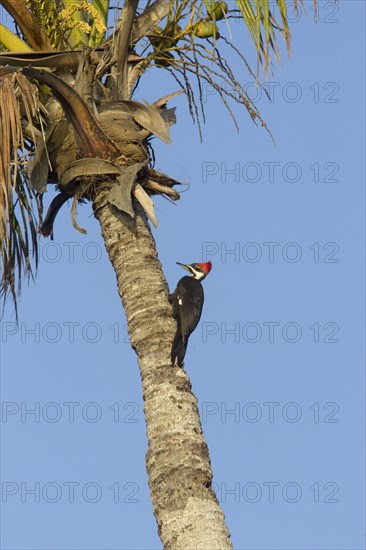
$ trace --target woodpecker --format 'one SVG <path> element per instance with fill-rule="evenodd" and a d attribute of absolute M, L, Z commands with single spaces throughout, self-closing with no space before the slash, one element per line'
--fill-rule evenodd
<path fill-rule="evenodd" d="M 171 355 L 172 367 L 177 362 L 178 366 L 182 368 L 189 337 L 196 327 L 200 319 L 204 300 L 204 293 L 201 281 L 208 275 L 212 267 L 210 260 L 209 262 L 188 264 L 177 262 L 176 263 L 190 272 L 191 276 L 185 276 L 180 279 L 174 292 L 170 297 L 177 323 L 177 331 L 172 346 Z"/>

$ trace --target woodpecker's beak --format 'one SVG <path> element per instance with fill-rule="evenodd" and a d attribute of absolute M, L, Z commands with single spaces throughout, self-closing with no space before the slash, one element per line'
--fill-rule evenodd
<path fill-rule="evenodd" d="M 190 271 L 190 266 L 188 264 L 184 264 L 179 262 L 176 262 L 177 265 L 179 265 L 188 271 Z"/>

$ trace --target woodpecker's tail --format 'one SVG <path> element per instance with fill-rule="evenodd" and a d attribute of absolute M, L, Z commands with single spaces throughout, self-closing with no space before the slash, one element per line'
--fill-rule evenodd
<path fill-rule="evenodd" d="M 187 337 L 184 339 L 178 327 L 172 346 L 171 355 L 172 367 L 177 361 L 178 367 L 183 367 L 186 350 L 188 341 Z"/>

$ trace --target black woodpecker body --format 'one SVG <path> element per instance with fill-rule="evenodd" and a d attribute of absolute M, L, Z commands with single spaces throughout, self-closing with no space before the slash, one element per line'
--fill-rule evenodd
<path fill-rule="evenodd" d="M 177 323 L 177 331 L 172 345 L 171 356 L 172 366 L 176 363 L 179 367 L 183 366 L 184 359 L 190 334 L 194 331 L 200 319 L 204 301 L 204 292 L 201 282 L 208 274 L 211 270 L 212 266 L 211 262 L 189 264 L 184 264 L 177 262 L 177 264 L 188 270 L 192 276 L 185 276 L 179 280 L 177 287 L 171 297 L 174 313 Z"/>

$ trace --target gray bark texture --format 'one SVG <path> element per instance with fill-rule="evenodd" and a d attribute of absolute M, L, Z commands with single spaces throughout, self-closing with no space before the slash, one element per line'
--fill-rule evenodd
<path fill-rule="evenodd" d="M 190 381 L 184 369 L 172 368 L 170 361 L 170 351 L 176 328 L 171 305 L 168 298 L 168 288 L 157 253 L 154 240 L 145 214 L 139 204 L 134 203 L 136 215 L 134 219 L 105 202 L 106 194 L 102 190 L 94 199 L 93 205 L 95 217 L 99 220 L 105 245 L 116 274 L 119 293 L 126 313 L 131 344 L 137 355 L 142 382 L 148 442 L 146 461 L 151 496 L 160 536 L 165 550 L 224 550 L 232 548 L 229 532 L 225 524 L 223 512 L 211 487 L 212 473 L 208 449 L 203 436 L 196 397 L 192 394 Z"/>

